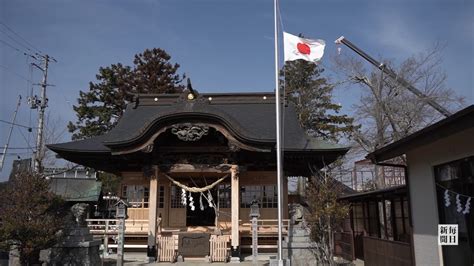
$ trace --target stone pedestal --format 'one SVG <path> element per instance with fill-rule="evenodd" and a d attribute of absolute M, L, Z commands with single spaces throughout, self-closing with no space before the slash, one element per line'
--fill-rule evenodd
<path fill-rule="evenodd" d="M 230 259 L 230 263 L 240 263 L 240 257 L 231 257 Z"/>
<path fill-rule="evenodd" d="M 307 230 L 297 227 L 291 229 L 289 233 L 288 237 L 286 237 L 282 244 L 283 258 L 287 259 L 287 264 L 291 264 L 293 266 L 310 266 L 317 265 L 316 260 L 314 244 L 310 239 L 309 233 Z"/>
<path fill-rule="evenodd" d="M 21 265 L 20 262 L 19 253 L 18 249 L 14 246 L 12 246 L 10 251 L 9 254 L 9 259 L 7 265 L 4 266 L 14 266 Z"/>
<path fill-rule="evenodd" d="M 271 257 L 269 261 L 269 266 L 290 266 L 290 264 L 288 260 L 284 259 L 281 261 L 278 260 L 277 256 L 273 257 Z"/>
<path fill-rule="evenodd" d="M 93 238 L 83 219 L 84 210 L 87 206 L 75 204 L 72 209 L 72 212 L 75 218 L 75 222 L 70 222 L 66 227 L 60 242 L 54 247 L 40 252 L 40 261 L 42 261 L 44 265 L 65 265 L 69 266 L 76 265 L 100 265 L 101 263 L 99 252 L 99 247 L 101 243 L 101 240 L 93 240 Z"/>

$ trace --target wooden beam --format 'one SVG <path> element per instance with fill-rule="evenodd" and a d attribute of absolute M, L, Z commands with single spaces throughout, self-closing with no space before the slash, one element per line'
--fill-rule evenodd
<path fill-rule="evenodd" d="M 197 124 L 204 125 L 213 128 L 220 133 L 226 137 L 229 143 L 241 149 L 250 151 L 259 152 L 271 152 L 271 148 L 265 148 L 259 147 L 263 145 L 252 145 L 246 144 L 236 138 L 228 129 L 223 126 L 213 123 L 195 123 Z M 174 125 L 169 125 L 161 128 L 154 133 L 148 140 L 141 144 L 119 150 L 112 150 L 111 153 L 113 155 L 119 155 L 132 153 L 140 151 L 147 151 L 149 146 L 154 144 L 155 139 L 161 134 L 165 132 Z M 159 147 L 156 148 L 159 150 Z"/>
<path fill-rule="evenodd" d="M 147 255 L 149 262 L 154 262 L 156 258 L 157 251 L 156 247 L 157 215 L 157 210 L 158 188 L 158 179 L 159 171 L 156 166 L 154 174 L 150 177 L 149 198 L 149 216 L 148 223 L 149 221 L 148 232 L 148 237 L 147 242 L 148 250 Z"/>
<path fill-rule="evenodd" d="M 239 198 L 240 190 L 238 172 L 239 174 L 239 169 L 237 165 L 232 165 L 231 172 L 231 236 L 232 238 L 231 245 L 233 249 L 237 249 L 239 245 L 239 212 L 240 208 L 239 204 L 240 202 Z"/>
<path fill-rule="evenodd" d="M 168 173 L 228 173 L 232 172 L 231 169 L 234 166 L 230 164 L 208 165 L 210 164 L 194 164 L 178 163 L 176 164 L 164 164 L 160 165 L 160 171 Z M 244 169 L 238 169 L 241 170 L 246 170 Z"/>

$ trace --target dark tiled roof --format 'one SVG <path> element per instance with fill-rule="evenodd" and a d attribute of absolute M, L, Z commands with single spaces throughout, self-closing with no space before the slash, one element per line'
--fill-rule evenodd
<path fill-rule="evenodd" d="M 114 129 L 102 136 L 79 141 L 51 145 L 47 146 L 54 151 L 109 152 L 115 148 L 141 142 L 152 134 L 162 125 L 178 121 L 185 122 L 190 119 L 213 122 L 223 125 L 228 130 L 240 141 L 272 146 L 276 144 L 275 113 L 275 100 L 272 93 L 253 93 L 245 94 L 239 93 L 237 94 L 203 94 L 197 99 L 193 101 L 182 100 L 182 95 L 149 95 L 141 97 L 138 105 L 130 104 Z M 292 104 L 282 108 L 284 112 L 284 149 L 288 151 L 337 150 L 337 149 L 346 150 L 348 148 L 324 141 L 308 137 L 300 126 L 297 117 L 294 107 Z"/>
<path fill-rule="evenodd" d="M 61 196 L 64 200 L 68 201 L 81 202 L 94 202 L 98 201 L 99 197 L 101 191 L 102 183 L 94 179 L 68 178 L 52 178 L 50 184 L 50 190 L 57 195 Z"/>
<path fill-rule="evenodd" d="M 64 151 L 72 151 L 70 152 L 78 151 L 90 153 L 99 153 L 110 152 L 110 149 L 101 142 L 105 139 L 105 135 L 94 137 L 88 139 L 62 143 L 46 145 L 53 151 L 59 150 Z"/>

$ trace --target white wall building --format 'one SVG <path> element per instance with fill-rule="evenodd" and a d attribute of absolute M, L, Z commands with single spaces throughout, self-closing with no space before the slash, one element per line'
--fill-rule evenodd
<path fill-rule="evenodd" d="M 407 183 L 409 191 L 410 213 L 413 231 L 413 255 L 416 265 L 474 265 L 474 209 L 470 207 L 468 203 L 474 195 L 474 104 L 455 114 L 400 140 L 373 152 L 368 157 L 377 163 L 405 154 L 407 159 L 408 175 Z M 458 246 L 438 246 L 438 224 L 458 224 Z"/>

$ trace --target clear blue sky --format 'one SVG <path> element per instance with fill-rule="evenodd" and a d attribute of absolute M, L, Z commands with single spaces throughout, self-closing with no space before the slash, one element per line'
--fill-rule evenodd
<path fill-rule="evenodd" d="M 59 62 L 51 64 L 48 82 L 56 86 L 48 88 L 49 106 L 48 111 L 52 120 L 58 120 L 59 128 L 65 128 L 67 121 L 76 119 L 71 106 L 76 102 L 80 90 L 88 90 L 88 82 L 94 80 L 99 67 L 119 62 L 130 65 L 133 55 L 147 48 L 160 47 L 172 55 L 172 61 L 177 62 L 181 65 L 180 71 L 186 73 L 192 80 L 194 88 L 202 92 L 274 91 L 273 4 L 271 0 L 144 1 L 69 1 L 57 0 L 34 1 L 0 0 L 0 20 L 40 50 L 53 56 Z M 284 30 L 295 34 L 302 33 L 306 36 L 323 39 L 327 42 L 326 54 L 336 54 L 336 48 L 332 42 L 342 34 L 374 56 L 381 55 L 399 60 L 426 50 L 439 40 L 447 45 L 443 52 L 443 66 L 448 75 L 447 85 L 466 98 L 468 103 L 473 103 L 474 45 L 474 1 L 426 1 L 345 1 L 339 0 L 315 1 L 280 0 Z M 26 57 L 0 42 L 0 119 L 11 120 L 18 93 L 26 98 L 27 82 L 18 76 L 30 77 Z M 342 103 L 345 112 L 351 113 L 351 107 L 359 98 L 359 88 L 337 88 L 335 101 Z M 17 123 L 29 124 L 30 111 L 24 100 L 17 118 Z M 10 147 L 27 147 L 26 143 L 19 130 L 15 128 Z M 8 125 L 0 122 L 0 146 L 4 145 L 7 139 Z M 0 180 L 5 179 L 10 171 L 11 160 L 17 156 L 8 156 L 5 169 L 0 173 Z M 0 39 L 20 48 L 18 44 L 5 35 L 6 29 L 0 24 Z M 41 78 L 39 71 L 33 71 L 33 80 L 36 84 Z M 32 119 L 36 120 L 37 112 L 32 111 Z M 63 141 L 70 138 L 68 134 L 64 134 Z M 351 53 L 346 47 L 342 52 Z M 25 152 L 23 149 L 9 152 Z M 35 93 L 40 94 L 36 86 Z M 27 139 L 27 132 L 22 130 Z"/>

